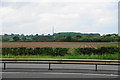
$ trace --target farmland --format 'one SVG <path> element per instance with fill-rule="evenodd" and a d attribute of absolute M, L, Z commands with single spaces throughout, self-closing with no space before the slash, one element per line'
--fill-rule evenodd
<path fill-rule="evenodd" d="M 91 47 L 95 48 L 103 46 L 114 46 L 119 44 L 116 42 L 111 42 L 113 43 L 107 42 L 2 42 L 1 45 L 2 43 L 2 47 L 60 47 L 71 48 L 86 47 Z"/>
<path fill-rule="evenodd" d="M 118 47 L 118 43 L 117 42 L 111 43 L 107 42 L 109 43 L 103 42 L 4 42 L 2 43 L 1 43 L 3 48 L 1 49 L 3 50 L 2 57 L 5 58 L 52 58 L 69 59 L 109 59 L 118 60 L 119 58 L 118 56 L 120 47 Z M 37 47 L 41 47 L 42 48 L 37 48 Z"/>

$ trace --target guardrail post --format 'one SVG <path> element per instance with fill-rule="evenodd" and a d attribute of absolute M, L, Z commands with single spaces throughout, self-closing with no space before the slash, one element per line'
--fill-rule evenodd
<path fill-rule="evenodd" d="M 52 70 L 51 67 L 51 63 L 49 63 L 49 69 L 47 70 Z"/>
<path fill-rule="evenodd" d="M 6 68 L 6 63 L 4 63 L 4 71 Z"/>
<path fill-rule="evenodd" d="M 97 71 L 97 64 L 95 64 L 95 71 Z"/>

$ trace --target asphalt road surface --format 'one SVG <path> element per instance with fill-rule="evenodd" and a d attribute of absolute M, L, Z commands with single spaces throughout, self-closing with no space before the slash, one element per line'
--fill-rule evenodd
<path fill-rule="evenodd" d="M 2 78 L 117 78 L 119 77 L 118 72 L 118 66 L 112 65 L 98 65 L 98 71 L 95 71 L 95 65 L 75 64 L 53 64 L 51 65 L 52 69 L 53 70 L 48 70 L 48 64 L 7 64 L 7 69 L 5 70 L 2 69 Z"/>

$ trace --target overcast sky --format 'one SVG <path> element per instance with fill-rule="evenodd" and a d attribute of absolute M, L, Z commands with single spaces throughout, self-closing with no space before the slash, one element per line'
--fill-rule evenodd
<path fill-rule="evenodd" d="M 103 34 L 114 33 L 118 33 L 118 1 L 120 0 L 0 0 L 0 28 L 2 25 L 2 33 L 0 34 L 8 33 L 30 34 L 52 34 L 52 28 L 54 25 L 54 32 L 72 32 L 91 33 L 98 33 Z"/>

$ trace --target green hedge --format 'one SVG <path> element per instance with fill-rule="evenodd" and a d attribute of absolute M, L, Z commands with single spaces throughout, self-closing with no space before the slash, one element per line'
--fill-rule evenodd
<path fill-rule="evenodd" d="M 90 55 L 95 53 L 96 51 L 96 49 L 94 48 L 87 47 L 89 48 L 75 48 L 75 53 L 78 54 L 86 54 Z"/>
<path fill-rule="evenodd" d="M 53 55 L 58 56 L 63 56 L 67 54 L 68 54 L 68 52 L 69 48 L 55 48 L 54 51 L 55 54 Z"/>
<path fill-rule="evenodd" d="M 45 47 L 38 47 L 34 48 L 20 47 L 13 47 L 11 48 L 2 48 L 2 55 L 10 55 L 8 54 L 13 55 L 44 55 L 57 56 L 63 56 L 67 54 L 69 49 L 67 48 L 59 48 Z"/>
<path fill-rule="evenodd" d="M 45 47 L 39 47 L 33 48 L 23 47 L 19 47 L 5 48 L 6 47 L 2 48 L 2 55 L 44 55 L 57 56 L 61 56 L 68 55 L 69 48 L 59 48 Z M 74 48 L 74 53 L 72 54 L 80 54 L 87 55 L 85 54 L 89 55 L 94 54 L 99 54 L 100 55 L 109 53 L 110 54 L 120 53 L 120 47 L 116 46 L 110 46 L 112 47 L 107 47 L 93 48 L 88 47 L 82 48 Z"/>
<path fill-rule="evenodd" d="M 106 53 L 111 54 L 120 53 L 120 47 L 116 46 L 108 46 L 110 47 L 105 47 L 93 48 L 87 47 L 89 48 L 75 48 L 75 53 L 78 54 L 89 54 L 87 55 L 96 54 L 100 55 L 104 54 L 108 54 Z"/>
<path fill-rule="evenodd" d="M 10 55 L 8 54 L 15 55 L 32 55 L 33 53 L 33 48 L 21 47 L 14 47 L 10 48 L 2 48 L 2 55 Z"/>
<path fill-rule="evenodd" d="M 53 55 L 54 52 L 52 47 L 36 47 L 38 48 L 34 48 L 34 54 L 43 55 Z"/>

